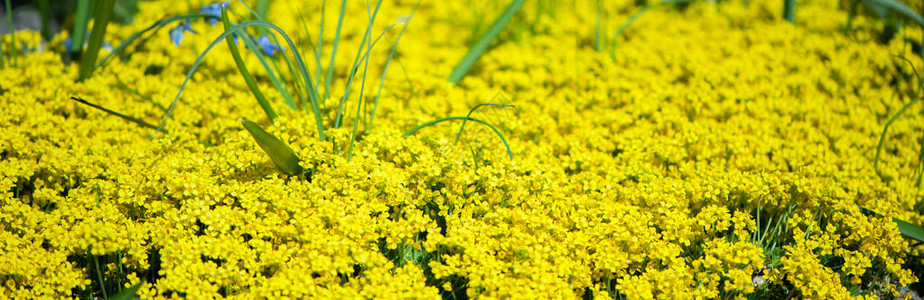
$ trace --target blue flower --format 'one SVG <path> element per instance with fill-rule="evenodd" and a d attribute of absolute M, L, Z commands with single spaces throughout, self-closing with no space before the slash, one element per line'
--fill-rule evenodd
<path fill-rule="evenodd" d="M 284 51 L 284 48 L 277 45 L 271 43 L 268 37 L 262 35 L 257 41 L 257 45 L 263 52 L 271 57 L 275 55 L 277 51 Z"/>
<path fill-rule="evenodd" d="M 216 15 L 221 15 L 222 9 L 227 7 L 231 3 L 228 1 L 225 2 L 215 3 L 200 8 L 200 12 Z M 217 24 L 219 18 L 211 17 L 205 17 L 206 21 L 210 22 L 213 26 Z"/>
<path fill-rule="evenodd" d="M 176 46 L 180 46 L 183 37 L 183 33 L 187 31 L 196 34 L 197 32 L 192 29 L 190 24 L 188 20 L 184 22 L 169 30 L 170 39 Z"/>

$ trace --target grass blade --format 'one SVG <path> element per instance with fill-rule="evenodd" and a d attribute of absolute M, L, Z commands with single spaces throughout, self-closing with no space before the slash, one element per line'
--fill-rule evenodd
<path fill-rule="evenodd" d="M 472 117 L 453 116 L 453 117 L 442 118 L 419 125 L 410 130 L 403 135 L 403 138 L 413 134 L 420 129 L 440 123 L 448 121 L 461 120 L 468 121 L 468 120 L 485 125 L 494 131 L 499 137 L 503 143 L 506 148 L 509 157 L 512 162 L 513 158 L 512 153 L 508 143 L 500 131 L 493 126 L 486 122 Z"/>
<path fill-rule="evenodd" d="M 11 0 L 5 0 L 5 5 L 8 27 L 10 30 L 11 40 L 12 40 L 10 52 L 11 59 L 14 67 L 18 67 L 17 47 L 16 46 L 15 29 L 12 18 L 13 14 L 11 6 Z"/>
<path fill-rule="evenodd" d="M 132 43 L 145 33 L 165 27 L 171 23 L 202 18 L 206 17 L 221 18 L 221 16 L 207 13 L 195 13 L 191 14 L 171 17 L 161 20 L 146 28 L 134 34 L 124 41 L 95 65 L 94 70 L 100 68 L 113 56 L 121 53 L 121 51 Z"/>
<path fill-rule="evenodd" d="M 375 98 L 373 103 L 373 107 L 369 122 L 368 129 L 372 131 L 374 118 L 377 110 L 377 108 L 388 69 L 396 51 L 397 46 L 407 27 L 414 15 L 421 1 L 418 0 L 412 10 L 410 14 L 404 22 L 404 25 L 399 33 L 397 38 L 392 46 L 388 57 L 383 68 L 381 81 Z"/>
<path fill-rule="evenodd" d="M 271 159 L 280 171 L 288 175 L 297 175 L 302 173 L 302 168 L 299 164 L 300 160 L 292 149 L 286 144 L 271 134 L 262 129 L 259 125 L 245 119 L 241 119 L 242 124 Z"/>
<path fill-rule="evenodd" d="M 285 104 L 294 110 L 297 108 L 292 95 L 276 74 L 282 74 L 279 70 L 278 66 L 274 60 L 267 60 L 265 55 L 261 53 L 254 40 L 247 32 L 239 32 L 244 39 L 245 43 L 264 68 L 270 81 L 283 98 Z M 254 11 L 242 1 L 238 1 L 245 7 L 260 21 L 265 21 L 258 11 Z M 263 35 L 268 35 L 272 39 L 273 43 L 279 44 L 277 39 L 270 32 L 264 28 L 260 28 L 259 32 Z M 293 74 L 297 74 L 292 66 L 288 56 L 282 55 Z"/>
<path fill-rule="evenodd" d="M 905 110 L 922 99 L 921 96 L 913 99 L 906 104 L 894 115 L 888 120 L 884 128 L 879 141 L 874 159 L 874 168 L 879 175 L 882 176 L 879 170 L 879 164 L 881 151 L 884 143 L 884 140 L 890 127 L 893 122 L 905 112 Z"/>
<path fill-rule="evenodd" d="M 334 66 L 340 35 L 346 7 L 346 0 L 342 0 L 341 7 L 339 15 L 338 22 L 332 48 L 330 63 L 328 66 L 327 75 L 325 81 L 325 89 L 324 100 L 329 99 L 330 89 L 330 84 L 332 79 Z M 323 39 L 323 36 L 320 36 L 318 40 Z"/>
<path fill-rule="evenodd" d="M 77 5 L 76 18 L 74 26 L 74 30 L 71 35 L 71 45 L 70 54 L 71 60 L 75 60 L 79 58 L 83 47 L 82 46 L 86 37 L 86 32 L 91 15 L 90 9 L 91 7 L 91 0 L 78 0 Z"/>
<path fill-rule="evenodd" d="M 795 18 L 796 0 L 784 0 L 784 4 L 783 17 L 785 19 L 792 24 L 795 24 Z"/>
<path fill-rule="evenodd" d="M 141 287 L 143 285 L 144 281 L 142 281 L 128 288 L 123 289 L 119 291 L 119 292 L 109 299 L 110 300 L 127 300 L 132 299 L 132 298 L 137 292 Z"/>
<path fill-rule="evenodd" d="M 497 107 L 508 108 L 515 107 L 512 105 L 499 104 L 491 103 L 481 103 L 472 108 L 469 112 L 466 117 L 466 119 L 464 119 L 456 138 L 455 143 L 456 144 L 458 144 L 464 130 L 466 124 L 469 119 L 474 111 L 483 106 L 492 106 Z"/>
<path fill-rule="evenodd" d="M 270 104 L 266 99 L 256 83 L 253 77 L 246 67 L 234 41 L 233 36 L 227 36 L 226 41 L 229 49 L 232 55 L 238 69 L 259 104 L 263 109 L 272 123 L 277 116 L 277 115 Z M 222 21 L 226 31 L 230 31 L 231 25 L 229 20 L 227 9 L 222 9 Z M 236 31 L 243 37 L 245 32 L 240 31 Z M 255 52 L 260 50 L 252 47 L 251 47 Z M 262 54 L 257 53 L 258 56 Z"/>
<path fill-rule="evenodd" d="M 87 51 L 82 55 L 79 73 L 79 81 L 82 81 L 90 77 L 95 67 L 96 61 L 98 57 L 98 53 L 102 45 L 107 26 L 110 20 L 115 2 L 115 0 L 99 0 L 96 4 L 94 15 L 94 23 L 93 30 L 90 36 Z M 73 48 L 81 46 L 72 44 Z"/>
<path fill-rule="evenodd" d="M 460 82 L 481 55 L 498 35 L 523 4 L 525 0 L 514 0 L 494 22 L 483 36 L 470 48 L 468 52 L 457 65 L 453 70 L 449 78 L 450 83 L 456 84 Z"/>
<path fill-rule="evenodd" d="M 155 125 L 145 122 L 142 120 L 119 113 L 89 102 L 79 97 L 73 97 L 73 96 L 69 98 L 78 102 L 92 107 L 100 110 L 107 113 L 118 117 L 130 122 L 140 125 L 140 126 L 152 129 L 158 129 Z"/>
<path fill-rule="evenodd" d="M 897 224 L 898 228 L 902 235 L 911 238 L 920 242 L 924 242 L 924 228 L 915 225 L 900 219 L 896 218 L 892 218 L 893 222 Z"/>
<path fill-rule="evenodd" d="M 911 19 L 920 26 L 924 27 L 924 18 L 913 10 L 913 9 L 901 2 L 896 0 L 862 0 L 864 4 L 872 8 L 878 7 L 893 10 Z"/>
<path fill-rule="evenodd" d="M 342 120 L 342 111 L 351 91 L 351 87 L 360 64 L 365 60 L 368 62 L 368 57 L 372 47 L 380 38 L 391 29 L 394 25 L 389 27 L 377 38 L 375 43 L 367 46 L 367 41 L 371 39 L 371 33 L 372 25 L 381 5 L 382 1 L 379 0 L 375 8 L 375 12 L 370 15 L 366 30 L 361 41 L 360 46 L 354 59 L 348 79 L 344 94 L 341 99 L 337 113 L 335 117 L 334 128 L 339 128 Z M 367 51 L 365 56 L 362 55 L 364 47 L 366 47 Z M 363 80 L 363 88 L 364 86 L 365 80 Z"/>
<path fill-rule="evenodd" d="M 647 5 L 640 10 L 640 11 L 633 15 L 618 27 L 612 38 L 611 57 L 615 60 L 615 53 L 617 46 L 619 37 L 627 28 L 648 11 L 654 8 L 658 7 L 662 5 L 675 4 L 687 3 L 693 0 L 663 0 L 657 3 Z"/>
<path fill-rule="evenodd" d="M 284 31 L 275 25 L 264 21 L 247 21 L 233 25 L 209 44 L 197 58 L 188 72 L 174 100 L 173 100 L 161 122 L 150 138 L 153 139 L 166 125 L 167 120 L 170 116 L 178 103 L 179 98 L 195 71 L 212 48 L 229 36 L 241 29 L 249 27 L 265 27 L 277 32 L 284 38 L 289 48 L 292 49 L 295 59 L 301 73 L 305 85 L 309 87 L 308 92 L 311 103 L 315 116 L 319 136 L 318 138 L 322 141 L 326 139 L 324 132 L 324 126 L 321 119 L 318 95 L 311 92 L 314 90 L 309 79 L 311 74 L 308 72 L 300 53 L 291 39 Z"/>
<path fill-rule="evenodd" d="M 601 0 L 597 0 L 596 5 L 596 16 L 595 39 L 595 49 L 596 53 L 601 51 Z"/>

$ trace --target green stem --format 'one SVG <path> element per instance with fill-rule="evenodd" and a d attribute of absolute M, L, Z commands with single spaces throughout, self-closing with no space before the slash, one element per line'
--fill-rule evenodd
<path fill-rule="evenodd" d="M 513 159 L 512 152 L 507 141 L 498 129 L 486 122 L 475 118 L 470 117 L 452 116 L 431 121 L 417 126 L 405 133 L 402 137 L 406 137 L 413 134 L 417 131 L 423 128 L 437 124 L 442 122 L 458 120 L 468 120 L 476 122 L 484 125 L 490 128 L 498 135 L 505 146 L 509 157 L 512 162 Z"/>
<path fill-rule="evenodd" d="M 325 80 L 325 92 L 323 100 L 329 99 L 330 89 L 330 85 L 333 74 L 334 65 L 342 26 L 345 11 L 346 7 L 346 0 L 342 0 L 341 7 L 337 26 L 332 48 L 330 63 L 328 66 L 328 70 L 327 76 Z M 319 37 L 320 39 L 324 37 Z"/>
<path fill-rule="evenodd" d="M 87 52 L 83 55 L 80 67 L 80 72 L 79 81 L 82 81 L 90 77 L 94 69 L 106 30 L 108 24 L 111 18 L 115 0 L 100 0 L 97 4 L 94 15 L 94 23 L 93 30 L 90 36 Z"/>
<path fill-rule="evenodd" d="M 278 115 L 275 112 L 259 88 L 253 77 L 247 68 L 239 52 L 232 36 L 228 35 L 225 39 L 238 69 L 259 104 L 263 109 L 272 123 Z M 222 19 L 225 29 L 229 31 L 232 26 L 228 18 L 227 9 L 222 9 Z M 244 33 L 240 31 L 237 31 L 242 38 L 244 38 Z"/>
<path fill-rule="evenodd" d="M 74 30 L 71 35 L 71 43 L 70 56 L 73 61 L 79 58 L 85 38 L 90 16 L 90 10 L 92 2 L 89 0 L 78 0 L 77 5 L 76 18 L 74 26 Z"/>
<path fill-rule="evenodd" d="M 12 16 L 13 14 L 11 6 L 11 0 L 5 0 L 5 6 L 7 14 L 8 28 L 10 29 L 11 41 L 11 45 L 10 54 L 12 58 L 13 64 L 14 67 L 18 67 L 17 46 L 16 47 L 15 28 L 13 22 Z"/>

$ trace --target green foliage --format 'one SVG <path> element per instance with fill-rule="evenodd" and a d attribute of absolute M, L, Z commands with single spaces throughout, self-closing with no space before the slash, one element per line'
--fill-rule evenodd
<path fill-rule="evenodd" d="M 280 171 L 288 175 L 296 175 L 301 174 L 303 170 L 299 163 L 300 160 L 292 149 L 284 142 L 264 130 L 257 124 L 242 118 L 242 124 L 255 140 L 258 144 L 271 159 Z"/>
<path fill-rule="evenodd" d="M 460 82 L 477 60 L 520 8 L 525 0 L 513 0 L 510 4 L 498 18 L 494 22 L 489 28 L 486 33 L 479 38 L 453 70 L 449 78 L 450 83 L 456 84 Z"/>
<path fill-rule="evenodd" d="M 795 12 L 797 4 L 796 5 L 796 0 L 784 0 L 784 3 L 783 18 L 789 22 L 793 24 L 795 24 Z"/>
<path fill-rule="evenodd" d="M 79 81 L 83 81 L 91 76 L 96 64 L 98 53 L 101 48 L 106 29 L 111 17 L 115 0 L 100 0 L 96 5 L 94 13 L 94 23 L 93 30 L 90 36 L 87 51 L 82 55 L 79 74 Z M 80 47 L 80 44 L 72 44 L 74 47 Z"/>
<path fill-rule="evenodd" d="M 10 33 L 12 42 L 11 45 L 15 45 L 10 50 L 10 54 L 13 66 L 16 67 L 18 66 L 17 50 L 15 46 L 16 44 L 15 29 L 12 18 L 13 12 L 12 14 L 11 1 L 9 0 L 5 0 L 5 4 L 6 14 L 8 24 L 8 28 L 10 28 Z M 1 51 L 0 56 L 3 56 Z"/>
<path fill-rule="evenodd" d="M 496 135 L 500 138 L 504 145 L 507 151 L 509 157 L 512 162 L 513 158 L 513 155 L 508 143 L 501 132 L 497 128 L 486 122 L 479 119 L 474 118 L 467 116 L 464 117 L 460 116 L 452 116 L 450 117 L 442 118 L 425 123 L 417 126 L 407 132 L 402 136 L 406 137 L 413 134 L 419 130 L 423 128 L 438 124 L 443 122 L 460 120 L 467 121 L 473 121 L 479 123 L 488 127 L 494 131 Z"/>
<path fill-rule="evenodd" d="M 237 67 L 260 106 L 261 106 L 267 115 L 271 122 L 277 117 L 277 115 L 263 94 L 260 90 L 253 77 L 246 67 L 234 41 L 233 36 L 227 36 L 226 41 Z M 230 31 L 231 24 L 228 18 L 227 10 L 222 10 L 222 21 L 226 31 Z M 237 31 L 242 36 L 245 34 L 241 31 Z M 251 49 L 255 49 L 253 46 Z"/>

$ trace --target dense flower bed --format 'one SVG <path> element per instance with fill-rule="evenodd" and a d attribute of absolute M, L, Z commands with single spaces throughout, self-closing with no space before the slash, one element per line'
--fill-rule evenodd
<path fill-rule="evenodd" d="M 917 281 L 909 266 L 919 265 L 920 250 L 909 245 L 890 218 L 861 212 L 860 206 L 919 225 L 924 221 L 914 174 L 924 122 L 918 106 L 891 125 L 877 173 L 872 164 L 884 123 L 916 94 L 913 69 L 923 70 L 912 41 L 921 37 L 921 30 L 910 26 L 885 45 L 876 38 L 882 23 L 859 15 L 850 34 L 842 33 L 847 14 L 836 1 L 801 1 L 796 26 L 781 20 L 782 1 L 699 3 L 651 10 L 623 33 L 614 55 L 594 51 L 596 2 L 562 3 L 530 1 L 458 86 L 445 80 L 476 34 L 483 32 L 507 1 L 470 7 L 465 1 L 423 2 L 413 17 L 392 63 L 372 129 L 368 127 L 369 111 L 361 115 L 359 141 L 349 162 L 346 153 L 355 118 L 349 113 L 341 129 L 327 130 L 328 140 L 318 141 L 313 115 L 286 109 L 251 54 L 244 58 L 282 117 L 270 126 L 222 43 L 210 54 L 185 91 L 164 133 L 149 141 L 152 131 L 68 99 L 75 95 L 124 114 L 157 124 L 196 57 L 223 29 L 198 20 L 177 47 L 165 28 L 129 48 L 125 60 L 113 60 L 88 80 L 76 83 L 78 66 L 62 64 L 65 33 L 44 44 L 37 33 L 19 32 L 30 53 L 19 57 L 19 67 L 0 70 L 0 238 L 0 297 L 99 297 L 143 281 L 140 297 L 290 296 L 335 298 L 455 296 L 573 298 L 585 295 L 639 298 L 711 298 L 731 296 L 796 296 L 826 298 L 891 295 Z M 291 177 L 281 174 L 241 126 L 239 118 L 255 120 L 294 148 L 309 174 Z M 271 7 L 270 20 L 307 46 L 307 26 L 316 39 L 320 5 L 279 2 Z M 115 44 L 163 17 L 196 11 L 208 1 L 192 5 L 144 1 L 133 25 L 110 27 L 105 39 Z M 444 123 L 402 138 L 402 133 L 426 121 L 466 112 L 481 102 L 509 103 L 516 108 L 484 107 L 473 114 L 497 127 L 511 144 L 512 162 L 494 132 L 471 122 L 459 143 L 454 143 L 460 123 Z M 364 2 L 350 1 L 334 74 L 347 75 L 366 24 Z M 610 33 L 638 8 L 633 1 L 604 1 L 603 27 Z M 386 1 L 372 30 L 377 34 L 410 11 L 414 1 Z M 332 120 L 347 82 L 338 78 L 322 108 L 325 120 Z M 389 47 L 375 47 L 369 73 L 380 75 Z M 332 36 L 337 10 L 327 7 L 324 37 Z M 356 112 L 356 98 L 346 101 L 346 112 Z M 243 16 L 247 10 L 234 2 L 230 9 Z M 3 36 L 4 51 L 11 49 L 11 36 Z M 371 76 L 365 88 L 377 87 Z"/>

